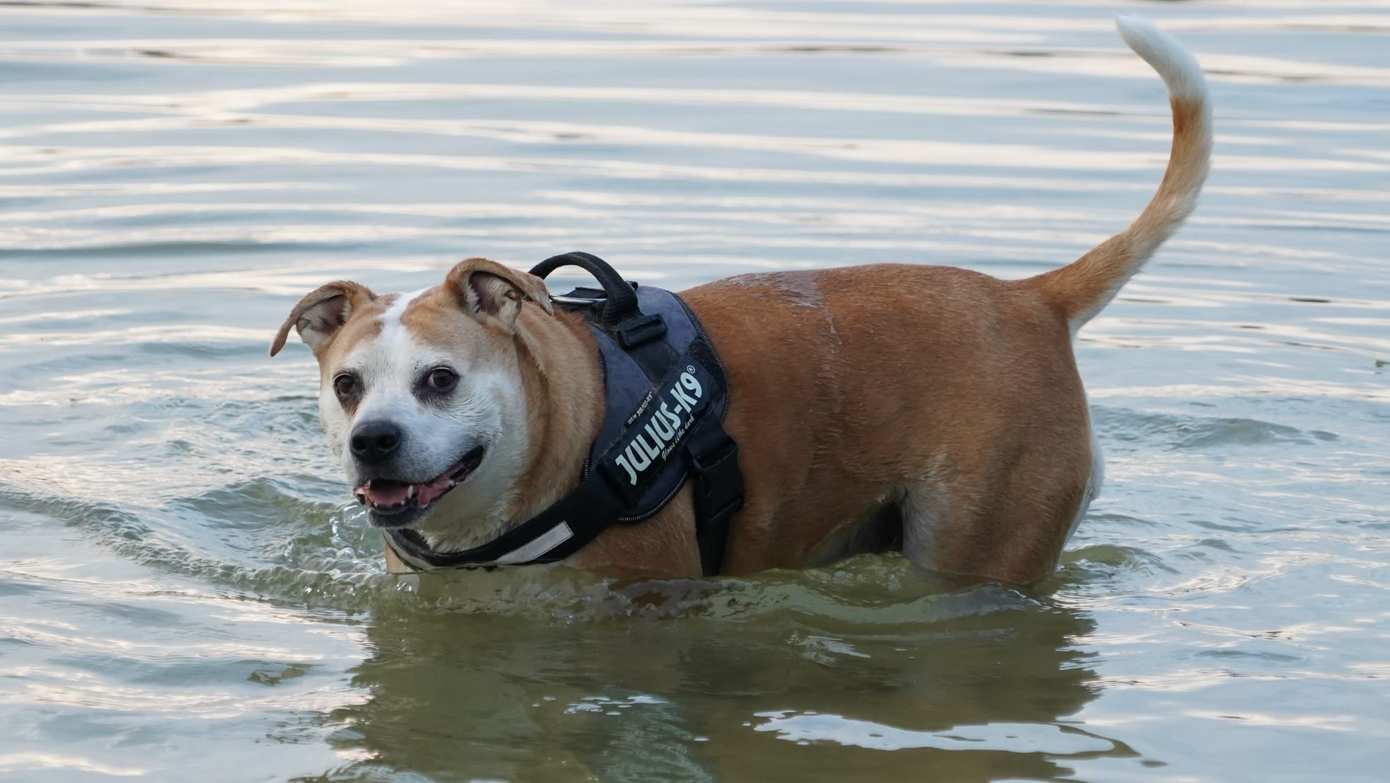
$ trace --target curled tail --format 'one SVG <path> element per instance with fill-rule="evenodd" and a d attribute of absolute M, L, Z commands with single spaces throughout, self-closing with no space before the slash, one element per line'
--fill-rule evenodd
<path fill-rule="evenodd" d="M 1172 145 L 1167 169 L 1155 195 L 1135 221 L 1124 231 L 1108 239 L 1066 267 L 1032 278 L 1045 297 L 1064 312 L 1073 333 L 1102 309 L 1192 211 L 1209 170 L 1212 141 L 1212 121 L 1205 80 L 1198 62 L 1175 40 L 1146 21 L 1130 17 L 1120 17 L 1116 25 L 1127 44 L 1160 74 L 1169 91 L 1173 122 Z"/>

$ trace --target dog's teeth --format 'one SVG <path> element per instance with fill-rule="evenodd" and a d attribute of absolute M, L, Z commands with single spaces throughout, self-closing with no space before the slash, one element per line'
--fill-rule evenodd
<path fill-rule="evenodd" d="M 412 484 L 408 487 L 406 495 L 406 499 L 411 500 L 415 499 L 416 495 L 417 486 Z"/>

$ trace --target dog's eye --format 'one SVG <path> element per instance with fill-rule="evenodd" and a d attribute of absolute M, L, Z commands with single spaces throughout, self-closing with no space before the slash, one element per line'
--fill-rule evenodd
<path fill-rule="evenodd" d="M 424 381 L 425 385 L 430 391 L 438 393 L 447 393 L 453 390 L 458 383 L 459 377 L 457 373 L 446 367 L 438 367 L 429 371 L 425 376 Z"/>
<path fill-rule="evenodd" d="M 345 401 L 353 397 L 356 393 L 358 389 L 358 380 L 354 375 L 347 373 L 343 373 L 334 377 L 333 382 L 334 391 L 340 401 Z"/>

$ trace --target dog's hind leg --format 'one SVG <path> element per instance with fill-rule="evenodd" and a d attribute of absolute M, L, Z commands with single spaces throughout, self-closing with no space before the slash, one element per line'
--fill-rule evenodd
<path fill-rule="evenodd" d="M 934 456 L 927 474 L 906 485 L 902 509 L 904 555 L 921 568 L 942 574 L 1019 584 L 1034 583 L 1051 573 L 1067 540 L 1099 488 L 1099 456 L 1088 433 L 1082 432 L 1080 438 L 1046 448 L 1020 449 L 1004 470 L 976 471 L 943 455 Z"/>

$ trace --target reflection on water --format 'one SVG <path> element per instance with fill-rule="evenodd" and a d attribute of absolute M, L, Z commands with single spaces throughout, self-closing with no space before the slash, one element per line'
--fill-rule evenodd
<path fill-rule="evenodd" d="M 1376 780 L 1385 763 L 1390 479 L 1390 269 L 1386 256 L 1386 14 L 1377 3 L 1221 2 L 601 3 L 511 2 L 348 4 L 320 0 L 0 3 L 0 626 L 0 777 L 19 779 L 456 779 L 575 780 L 1037 779 Z M 350 504 L 317 430 L 311 357 L 298 344 L 268 363 L 269 334 L 298 296 L 328 279 L 357 279 L 380 291 L 420 289 L 460 257 L 481 253 L 522 266 L 572 247 L 600 252 L 637 279 L 679 288 L 726 274 L 889 260 L 960 265 L 1010 278 L 1054 268 L 1127 223 L 1149 196 L 1167 155 L 1168 112 L 1158 80 L 1118 42 L 1108 17 L 1118 9 L 1156 16 L 1208 64 L 1217 110 L 1219 157 L 1195 219 L 1081 336 L 1077 348 L 1109 479 L 1050 582 L 1032 594 L 932 584 L 897 557 L 862 557 L 824 570 L 719 582 L 609 584 L 557 568 L 395 582 L 384 574 L 379 537 Z"/>
<path fill-rule="evenodd" d="M 1076 642 L 1095 627 L 1085 614 L 990 587 L 955 593 L 925 592 L 902 559 L 868 557 L 837 570 L 806 577 L 782 573 L 705 590 L 686 584 L 641 583 L 603 595 L 575 615 L 519 618 L 514 612 L 479 614 L 424 612 L 409 608 L 378 612 L 365 630 L 372 655 L 353 670 L 353 684 L 370 694 L 367 700 L 337 712 L 335 742 L 365 759 L 339 772 L 408 767 L 427 774 L 530 779 L 571 778 L 579 771 L 603 780 L 704 779 L 806 779 L 831 764 L 847 773 L 910 776 L 925 768 L 951 770 L 994 769 L 1000 776 L 1055 777 L 1068 773 L 1068 759 L 1134 755 L 1128 747 L 1067 720 L 1096 694 L 1095 674 Z"/>

